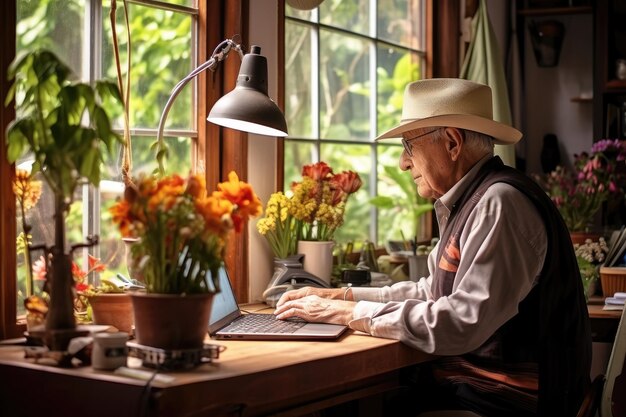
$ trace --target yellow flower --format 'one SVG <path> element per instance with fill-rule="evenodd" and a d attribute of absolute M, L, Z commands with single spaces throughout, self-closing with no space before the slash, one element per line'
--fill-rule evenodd
<path fill-rule="evenodd" d="M 361 187 L 362 183 L 358 174 L 352 171 L 345 171 L 339 174 L 334 174 L 331 168 L 324 162 L 304 166 L 302 170 L 302 180 L 291 185 L 291 198 L 280 192 L 272 194 L 265 207 L 265 218 L 260 220 L 257 224 L 257 229 L 268 241 L 275 255 L 282 258 L 295 254 L 298 240 L 331 240 L 336 230 L 342 225 L 347 199 Z"/>

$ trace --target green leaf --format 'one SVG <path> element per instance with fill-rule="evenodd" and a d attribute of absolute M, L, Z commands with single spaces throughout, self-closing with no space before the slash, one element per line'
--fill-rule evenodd
<path fill-rule="evenodd" d="M 385 208 L 385 209 L 394 207 L 394 201 L 391 197 L 383 196 L 379 195 L 370 199 L 369 202 L 375 206 L 381 208 Z"/>

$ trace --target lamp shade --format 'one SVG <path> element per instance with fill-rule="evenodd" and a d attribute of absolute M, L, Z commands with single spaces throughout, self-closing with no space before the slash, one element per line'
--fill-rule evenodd
<path fill-rule="evenodd" d="M 208 115 L 207 120 L 218 125 L 252 133 L 271 136 L 284 137 L 288 134 L 287 125 L 283 113 L 273 100 L 268 95 L 267 68 L 267 59 L 260 54 L 260 46 L 252 46 L 250 53 L 244 55 L 235 87 L 231 92 L 225 95 L 216 102 Z"/>

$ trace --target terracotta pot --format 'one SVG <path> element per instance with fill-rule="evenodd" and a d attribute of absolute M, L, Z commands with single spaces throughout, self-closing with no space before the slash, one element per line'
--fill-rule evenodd
<path fill-rule="evenodd" d="M 132 292 L 131 297 L 135 321 L 135 336 L 137 344 L 169 350 L 197 349 L 202 347 L 208 331 L 208 323 L 214 294 L 179 295 L 175 294 L 156 294 L 140 292 Z"/>
<path fill-rule="evenodd" d="M 132 334 L 133 318 L 133 312 L 131 299 L 129 293 L 103 293 L 87 297 L 92 309 L 93 323 L 99 325 L 110 325 L 116 328 L 120 331 Z"/>
<path fill-rule="evenodd" d="M 602 237 L 602 235 L 598 233 L 588 232 L 570 232 L 570 236 L 573 244 L 583 244 L 585 243 L 587 239 L 589 239 L 593 242 L 598 242 L 600 237 Z"/>
<path fill-rule="evenodd" d="M 602 291 L 604 297 L 613 297 L 616 292 L 626 292 L 626 267 L 600 267 L 600 275 Z"/>

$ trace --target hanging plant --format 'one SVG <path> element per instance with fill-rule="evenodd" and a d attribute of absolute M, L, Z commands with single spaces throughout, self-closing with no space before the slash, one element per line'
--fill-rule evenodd
<path fill-rule="evenodd" d="M 123 147 L 121 173 L 124 184 L 128 185 L 132 183 L 132 144 L 130 130 L 130 96 L 131 58 L 131 45 L 130 28 L 128 16 L 128 11 L 127 0 L 122 0 L 124 12 L 124 19 L 127 35 L 127 51 L 126 74 L 125 81 L 122 73 L 116 24 L 117 8 L 117 0 L 111 0 L 111 9 L 109 14 L 112 31 L 113 48 L 117 77 L 117 83 L 121 94 L 123 107 L 123 136 L 124 142 Z"/>

